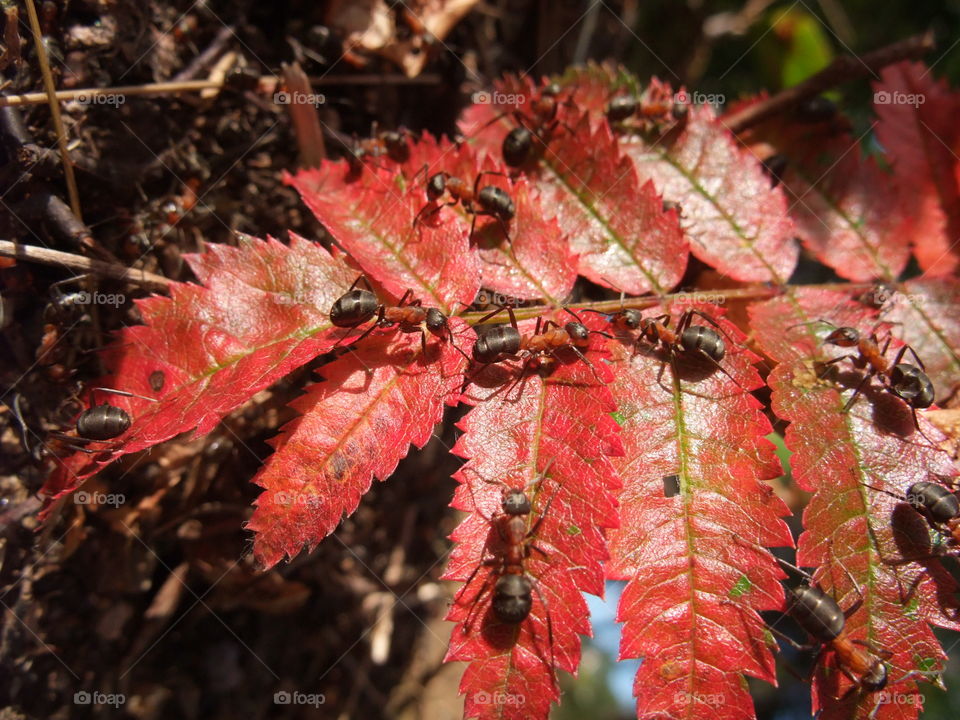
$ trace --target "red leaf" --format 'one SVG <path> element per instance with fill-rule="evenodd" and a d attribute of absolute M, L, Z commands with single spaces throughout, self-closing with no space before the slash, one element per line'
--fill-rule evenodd
<path fill-rule="evenodd" d="M 490 367 L 477 377 L 468 402 L 477 404 L 458 425 L 465 431 L 453 451 L 470 459 L 456 475 L 460 483 L 452 505 L 470 514 L 451 536 L 456 543 L 444 578 L 470 582 L 459 591 L 446 619 L 456 622 L 446 660 L 470 661 L 460 688 L 466 695 L 465 717 L 544 719 L 558 694 L 553 678 L 554 666 L 574 673 L 579 661 L 580 635 L 590 632 L 583 592 L 603 594 L 602 563 L 606 558 L 604 530 L 617 524 L 615 497 L 620 482 L 607 456 L 622 452 L 616 423 L 609 417 L 614 408 L 609 392 L 585 363 L 574 358 L 544 379 L 534 373 L 510 388 L 514 374 L 501 366 Z M 502 483 L 520 488 L 546 469 L 548 478 L 534 486 L 530 527 L 541 520 L 534 541 L 547 555 L 532 551 L 524 566 L 535 581 L 532 611 L 517 627 L 498 622 L 490 609 L 492 583 L 497 568 L 480 564 L 503 546 L 489 519 L 501 513 Z M 600 351 L 592 350 L 587 353 L 600 379 L 610 379 Z"/>
<path fill-rule="evenodd" d="M 712 365 L 678 360 L 678 377 L 662 352 L 642 341 L 635 355 L 628 341 L 614 347 L 615 394 L 626 453 L 613 461 L 622 474 L 621 527 L 611 535 L 608 578 L 627 580 L 617 618 L 624 623 L 620 657 L 644 657 L 634 685 L 639 718 L 699 718 L 709 711 L 711 717 L 741 720 L 753 716 L 752 703 L 743 678 L 744 673 L 776 683 L 773 659 L 764 642 L 764 625 L 756 610 L 778 609 L 782 605 L 781 572 L 770 554 L 751 545 L 792 545 L 792 537 L 781 517 L 789 512 L 764 482 L 781 474 L 772 444 L 762 437 L 772 431 L 759 403 L 745 389 L 763 385 L 752 364 L 759 358 L 741 346 L 743 336 L 731 323 L 720 320 L 723 329 L 737 344 L 725 339 L 728 354 L 721 364 L 736 382 Z M 675 324 L 686 305 L 650 310 L 650 316 L 669 312 Z M 676 475 L 680 494 L 665 497 L 665 482 Z M 701 304 L 700 309 L 716 317 L 719 309 Z"/>
<path fill-rule="evenodd" d="M 548 302 L 560 304 L 572 290 L 577 276 L 575 255 L 571 253 L 569 244 L 554 220 L 547 218 L 527 180 L 521 177 L 511 183 L 497 175 L 485 174 L 478 187 L 498 186 L 507 191 L 515 205 L 517 215 L 508 223 L 509 240 L 504 240 L 503 229 L 495 219 L 480 216 L 477 220 L 474 253 L 480 257 L 481 286 L 496 292 L 519 298 L 542 298 Z M 427 205 L 425 190 L 427 178 L 442 170 L 468 183 L 471 190 L 480 171 L 502 172 L 503 168 L 489 157 L 480 158 L 468 144 L 456 145 L 445 141 L 438 143 L 426 134 L 422 141 L 413 146 L 410 159 L 403 167 L 421 198 L 421 208 Z M 468 232 L 473 218 L 458 205 L 454 207 L 443 207 L 435 214 L 425 213 L 426 222 L 447 221 L 452 217 L 461 230 Z"/>
<path fill-rule="evenodd" d="M 713 111 L 706 107 L 691 106 L 684 129 L 676 139 L 651 144 L 634 137 L 623 139 L 622 146 L 634 160 L 641 181 L 650 179 L 666 199 L 681 204 L 681 221 L 694 255 L 736 281 L 786 282 L 796 265 L 799 250 L 793 240 L 795 229 L 787 211 L 786 199 L 780 187 L 772 188 L 758 161 L 715 119 Z"/>
<path fill-rule="evenodd" d="M 903 206 L 891 175 L 881 170 L 873 157 L 863 157 L 856 141 L 845 135 L 828 142 L 805 146 L 806 156 L 791 154 L 785 181 L 790 194 L 792 215 L 797 224 L 797 231 L 804 243 L 819 260 L 835 270 L 840 276 L 853 281 L 895 280 L 907 265 L 910 253 L 910 238 L 913 226 L 912 214 Z"/>
<path fill-rule="evenodd" d="M 831 356 L 819 339 L 831 328 L 819 323 L 789 327 L 821 319 L 867 332 L 874 325 L 871 311 L 839 294 L 816 290 L 793 289 L 790 295 L 750 307 L 754 330 L 768 352 L 781 362 L 770 375 L 774 412 L 790 422 L 785 439 L 792 452 L 792 472 L 799 487 L 815 493 L 804 513 L 805 531 L 799 542 L 798 564 L 816 568 L 815 581 L 846 610 L 862 596 L 863 604 L 846 622 L 850 637 L 869 642 L 871 647 L 890 651 L 887 693 L 912 698 L 909 703 L 882 702 L 884 696 L 857 690 L 839 702 L 851 684 L 837 669 L 832 651 L 824 654 L 814 687 L 814 710 L 824 709 L 823 718 L 868 718 L 876 710 L 875 718 L 916 718 L 920 702 L 914 678 L 904 678 L 910 671 L 927 671 L 941 665 L 945 657 L 927 623 L 957 628 L 955 601 L 947 600 L 958 587 L 934 560 L 896 565 L 883 562 L 903 557 L 904 530 L 893 512 L 899 501 L 884 492 L 902 496 L 913 482 L 931 479 L 931 474 L 951 477 L 957 473 L 949 457 L 913 432 L 913 420 L 902 401 L 876 388 L 869 388 L 848 413 L 843 410 L 848 391 L 842 396 L 837 382 L 818 378 L 812 361 Z M 933 439 L 939 435 L 933 426 L 921 419 L 921 430 Z M 857 378 L 840 378 L 852 384 Z"/>
<path fill-rule="evenodd" d="M 460 303 L 472 304 L 480 285 L 479 264 L 475 254 L 470 251 L 467 234 L 463 227 L 446 216 L 435 227 L 423 222 L 414 227 L 413 220 L 424 204 L 422 188 L 411 188 L 400 181 L 396 169 L 371 162 L 365 164 L 359 173 L 352 173 L 347 162 L 325 161 L 319 168 L 300 171 L 296 176 L 285 175 L 285 180 L 299 191 L 304 201 L 334 238 L 357 262 L 364 271 L 394 296 L 400 297 L 409 289 L 427 305 L 449 313 Z"/>
<path fill-rule="evenodd" d="M 946 275 L 957 267 L 959 257 L 953 246 L 960 237 L 960 184 L 956 154 L 960 149 L 960 134 L 956 120 L 960 110 L 960 95 L 948 89 L 944 82 L 937 82 L 928 68 L 921 63 L 904 62 L 883 68 L 880 82 L 874 82 L 874 108 L 878 115 L 877 136 L 891 161 L 905 202 L 915 221 L 915 253 L 922 269 L 933 275 Z"/>
<path fill-rule="evenodd" d="M 661 198 L 650 184 L 640 182 L 630 160 L 621 154 L 616 140 L 604 122 L 591 131 L 589 116 L 574 114 L 561 105 L 558 126 L 550 133 L 546 151 L 535 167 L 525 173 L 539 189 L 544 210 L 556 217 L 562 231 L 568 237 L 573 251 L 579 255 L 578 271 L 596 283 L 633 294 L 667 291 L 679 282 L 686 267 L 688 249 L 675 213 L 663 211 Z M 498 85 L 497 97 L 523 97 L 520 108 L 526 108 L 537 91 L 532 82 L 509 77 Z M 495 146 L 494 154 L 500 158 L 500 143 L 511 128 L 517 126 L 513 116 L 504 116 L 501 121 L 478 133 L 485 147 Z M 467 112 L 461 128 L 476 127 L 497 117 L 503 111 L 494 105 L 484 105 Z"/>
<path fill-rule="evenodd" d="M 125 409 L 134 420 L 130 429 L 114 443 L 103 446 L 107 452 L 92 456 L 81 451 L 61 461 L 42 491 L 54 497 L 77 488 L 80 482 L 122 455 L 147 448 L 189 430 L 205 435 L 226 415 L 262 389 L 331 348 L 341 333 L 330 325 L 328 313 L 332 303 L 355 280 L 357 272 L 318 245 L 292 234 L 290 248 L 276 241 L 240 236 L 239 246 L 209 245 L 205 254 L 185 256 L 203 286 L 172 282 L 169 298 L 158 296 L 136 301 L 145 325 L 125 328 L 104 358 L 114 374 L 102 381 L 108 387 L 157 398 L 158 402 L 112 394 L 96 399 Z"/>
<path fill-rule="evenodd" d="M 442 415 L 444 404 L 456 404 L 467 360 L 446 340 L 430 338 L 425 359 L 422 354 L 421 335 L 391 329 L 364 339 L 345 355 L 322 369 L 324 380 L 313 385 L 291 405 L 303 415 L 282 428 L 282 433 L 271 442 L 275 450 L 253 481 L 266 489 L 255 502 L 257 508 L 247 527 L 255 532 L 254 553 L 259 565 L 266 570 L 285 556 L 294 557 L 305 545 L 309 550 L 336 528 L 344 514 L 352 514 L 374 477 L 385 481 L 408 451 L 410 443 L 423 448 Z M 460 319 L 449 320 L 459 348 L 469 354 L 472 332 Z"/>
<path fill-rule="evenodd" d="M 892 306 L 887 317 L 891 322 L 900 323 L 897 327 L 904 341 L 911 345 L 923 361 L 928 375 L 935 386 L 938 402 L 943 405 L 954 398 L 960 383 L 960 319 L 957 315 L 957 309 L 960 305 L 960 284 L 954 277 L 934 279 L 917 279 L 906 282 L 901 286 L 903 292 L 896 292 L 890 299 Z"/>

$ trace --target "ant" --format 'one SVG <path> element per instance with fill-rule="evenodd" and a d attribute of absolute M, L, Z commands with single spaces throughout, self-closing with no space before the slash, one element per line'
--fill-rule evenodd
<path fill-rule="evenodd" d="M 350 174 L 355 176 L 361 174 L 367 157 L 376 158 L 385 155 L 397 163 L 404 163 L 410 159 L 410 147 L 407 140 L 408 132 L 402 128 L 396 131 L 375 132 L 374 137 L 361 139 L 355 138 L 347 156 Z"/>
<path fill-rule="evenodd" d="M 593 365 L 583 352 L 589 348 L 591 334 L 598 334 L 611 338 L 609 334 L 587 328 L 578 315 L 568 308 L 563 309 L 575 319 L 562 325 L 554 321 L 538 317 L 534 332 L 529 335 L 521 335 L 512 306 L 505 306 L 497 309 L 480 319 L 478 325 L 506 309 L 510 318 L 510 324 L 498 326 L 478 336 L 473 348 L 473 357 L 478 363 L 489 364 L 509 358 L 517 358 L 522 351 L 527 355 L 520 375 L 532 364 L 537 363 L 539 368 L 550 364 L 545 355 L 556 359 L 556 352 L 564 348 L 569 349 L 591 368 L 596 379 L 601 382 Z"/>
<path fill-rule="evenodd" d="M 889 361 L 885 356 L 892 338 L 888 337 L 881 350 L 874 331 L 867 337 L 854 327 L 838 327 L 827 320 L 817 320 L 835 328 L 825 339 L 824 343 L 846 348 L 857 348 L 858 354 L 839 356 L 823 363 L 826 367 L 850 358 L 855 368 L 868 370 L 842 410 L 847 413 L 870 378 L 878 375 L 883 379 L 885 389 L 905 402 L 911 410 L 915 428 L 926 438 L 919 425 L 916 410 L 930 408 L 936 399 L 933 384 L 924 372 L 925 366 L 914 350 L 908 344 L 901 347 L 893 361 Z M 908 350 L 919 365 L 900 362 Z"/>
<path fill-rule="evenodd" d="M 75 425 L 75 435 L 64 433 L 53 433 L 53 437 L 65 441 L 67 446 L 74 450 L 89 453 L 101 452 L 84 447 L 88 442 L 103 442 L 115 439 L 126 432 L 132 424 L 132 418 L 125 409 L 106 403 L 96 405 L 92 405 L 78 416 Z M 128 397 L 135 397 L 154 402 L 154 399 L 133 393 L 109 388 L 96 387 L 90 392 L 100 391 Z"/>
<path fill-rule="evenodd" d="M 532 157 L 536 140 L 545 149 L 557 127 L 562 125 L 572 132 L 570 128 L 558 118 L 560 105 L 575 106 L 570 98 L 560 100 L 563 90 L 557 82 L 545 86 L 530 100 L 528 113 L 515 109 L 501 113 L 481 127 L 477 132 L 511 114 L 520 125 L 512 130 L 504 137 L 501 148 L 505 164 L 512 168 L 523 167 Z"/>
<path fill-rule="evenodd" d="M 490 185 L 480 188 L 480 181 L 483 175 L 505 175 L 497 171 L 482 171 L 476 177 L 472 188 L 462 179 L 445 172 L 438 172 L 428 178 L 426 189 L 428 203 L 418 213 L 412 222 L 415 228 L 424 214 L 433 215 L 439 212 L 441 207 L 461 204 L 466 212 L 472 215 L 472 220 L 469 237 L 472 241 L 477 218 L 481 216 L 490 216 L 497 220 L 506 239 L 510 240 L 507 223 L 515 216 L 516 208 L 511 196 L 500 187 Z M 442 204 L 436 202 L 446 194 L 452 199 Z M 425 164 L 422 170 L 427 170 Z"/>
<path fill-rule="evenodd" d="M 489 566 L 492 570 L 473 599 L 462 629 L 463 634 L 469 634 L 475 619 L 480 600 L 493 583 L 491 609 L 498 622 L 506 625 L 517 626 L 530 615 L 534 591 L 545 611 L 548 631 L 548 640 L 551 651 L 551 675 L 556 686 L 555 661 L 552 655 L 554 646 L 552 621 L 547 603 L 535 579 L 527 570 L 524 564 L 534 550 L 547 559 L 547 552 L 533 542 L 560 488 L 559 484 L 532 526 L 529 522 L 533 507 L 525 488 L 535 485 L 534 497 L 538 496 L 552 464 L 551 459 L 542 472 L 526 485 L 508 485 L 500 481 L 493 481 L 483 478 L 484 483 L 502 485 L 501 512 L 493 517 L 484 516 L 477 503 L 472 486 L 468 485 L 476 511 L 496 530 L 500 543 L 496 550 L 488 548 L 492 554 L 477 565 L 455 598 L 457 604 L 481 568 Z"/>
<path fill-rule="evenodd" d="M 930 559 L 947 555 L 960 555 L 960 500 L 953 491 L 937 483 L 926 481 L 917 481 L 908 488 L 905 496 L 901 496 L 883 489 L 868 485 L 866 486 L 907 503 L 924 518 L 932 529 L 944 537 L 952 547 L 945 553 L 939 553 L 885 562 L 898 565 L 907 562 Z"/>
<path fill-rule="evenodd" d="M 845 625 L 846 621 L 862 604 L 862 597 L 844 613 L 836 600 L 814 584 L 813 576 L 779 558 L 775 558 L 783 567 L 795 572 L 804 578 L 804 583 L 789 590 L 790 597 L 788 611 L 804 631 L 820 645 L 814 664 L 824 649 L 833 650 L 839 668 L 854 684 L 841 700 L 858 688 L 870 692 L 882 690 L 888 683 L 887 665 L 878 657 L 869 651 L 868 643 L 848 637 Z M 772 628 L 771 629 L 801 651 L 812 647 L 800 645 Z M 893 654 L 885 650 L 876 650 L 877 655 L 889 657 Z M 864 651 L 856 645 L 868 648 Z M 856 582 L 850 578 L 856 588 Z"/>
<path fill-rule="evenodd" d="M 420 299 L 408 302 L 413 290 L 407 290 L 396 306 L 388 306 L 380 302 L 365 277 L 361 275 L 355 280 L 346 293 L 337 299 L 332 306 L 329 314 L 331 323 L 339 328 L 355 328 L 375 318 L 375 322 L 358 337 L 356 343 L 378 328 L 396 325 L 402 333 L 421 332 L 421 347 L 425 355 L 427 331 L 441 339 L 446 338 L 457 351 L 469 361 L 465 353 L 456 345 L 449 323 L 448 317 L 436 308 L 422 308 Z M 362 279 L 367 286 L 367 290 L 356 289 L 357 285 Z"/>
<path fill-rule="evenodd" d="M 631 93 L 619 93 L 610 98 L 606 106 L 605 113 L 609 123 L 615 126 L 620 125 L 635 115 L 639 117 L 642 130 L 647 131 L 660 129 L 668 123 L 685 123 L 688 113 L 688 106 L 677 102 L 666 86 L 659 84 L 652 84 L 641 99 Z"/>
<path fill-rule="evenodd" d="M 726 345 L 718 330 L 732 342 L 732 339 L 716 320 L 709 315 L 695 308 L 687 308 L 679 318 L 676 329 L 670 328 L 670 314 L 664 314 L 645 319 L 638 310 L 625 308 L 609 315 L 611 322 L 617 329 L 628 331 L 639 330 L 639 334 L 634 342 L 634 356 L 638 352 L 641 342 L 645 341 L 655 346 L 659 343 L 672 362 L 679 356 L 704 358 L 740 386 L 740 384 L 720 363 L 726 356 Z M 704 319 L 714 328 L 691 324 L 695 315 Z M 662 380 L 663 365 L 658 376 L 658 383 Z"/>

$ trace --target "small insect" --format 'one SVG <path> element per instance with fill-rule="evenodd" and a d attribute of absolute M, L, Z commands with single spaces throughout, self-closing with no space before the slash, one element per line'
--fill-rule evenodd
<path fill-rule="evenodd" d="M 378 158 L 385 155 L 397 163 L 404 163 L 410 159 L 410 147 L 408 141 L 408 133 L 403 127 L 398 130 L 375 132 L 373 137 L 361 139 L 355 138 L 347 156 L 351 176 L 356 176 L 360 174 L 368 158 Z"/>
<path fill-rule="evenodd" d="M 76 421 L 73 435 L 59 432 L 50 434 L 53 438 L 64 441 L 69 449 L 90 453 L 102 452 L 102 449 L 94 450 L 85 447 L 92 442 L 104 442 L 113 440 L 124 434 L 132 426 L 132 418 L 126 410 L 108 403 L 96 404 L 81 412 Z M 115 389 L 98 387 L 92 389 L 91 394 L 97 391 L 129 397 L 135 397 L 154 402 L 155 399 L 129 392 Z"/>
<path fill-rule="evenodd" d="M 554 646 L 552 621 L 546 600 L 540 590 L 536 579 L 528 570 L 526 562 L 534 550 L 545 559 L 549 557 L 545 550 L 535 544 L 539 530 L 561 488 L 559 483 L 532 525 L 533 505 L 526 488 L 534 487 L 534 498 L 539 496 L 552 464 L 552 459 L 542 472 L 527 485 L 508 485 L 502 482 L 483 479 L 484 483 L 501 485 L 503 489 L 500 512 L 493 517 L 486 517 L 478 507 L 472 486 L 468 485 L 477 512 L 490 524 L 491 534 L 485 549 L 491 554 L 480 561 L 456 596 L 455 602 L 464 606 L 462 597 L 479 571 L 484 567 L 492 569 L 480 589 L 469 603 L 470 608 L 461 629 L 464 634 L 469 634 L 482 606 L 480 602 L 484 595 L 492 593 L 491 608 L 495 619 L 504 625 L 518 625 L 528 618 L 532 609 L 534 592 L 543 607 L 547 622 L 549 645 L 551 649 L 551 671 L 554 675 L 555 662 L 552 655 Z"/>
<path fill-rule="evenodd" d="M 682 127 L 686 121 L 689 109 L 686 103 L 677 101 L 678 94 L 674 94 L 664 84 L 653 83 L 639 96 L 629 93 L 620 92 L 611 97 L 605 108 L 605 114 L 612 127 L 623 127 L 628 120 L 635 118 L 637 123 L 636 129 L 642 132 L 662 132 L 676 125 Z"/>
<path fill-rule="evenodd" d="M 894 565 L 946 556 L 960 554 L 960 500 L 954 492 L 940 484 L 927 481 L 918 481 L 908 488 L 905 497 L 871 485 L 866 486 L 907 503 L 924 518 L 932 529 L 946 539 L 949 549 L 945 552 L 939 552 L 888 561 L 885 563 Z"/>
<path fill-rule="evenodd" d="M 846 348 L 857 348 L 857 354 L 843 355 L 822 363 L 825 368 L 844 360 L 850 360 L 855 368 L 866 371 L 858 386 L 843 408 L 844 412 L 848 411 L 871 378 L 880 376 L 887 391 L 904 401 L 911 410 L 915 428 L 926 438 L 919 425 L 916 410 L 929 408 L 935 402 L 935 390 L 926 372 L 922 361 L 913 349 L 907 345 L 902 346 L 892 362 L 885 357 L 892 338 L 888 337 L 882 349 L 874 331 L 868 337 L 855 328 L 846 326 L 838 327 L 827 320 L 817 320 L 835 329 L 824 339 L 824 343 Z M 918 365 L 901 362 L 907 352 L 911 353 Z"/>
<path fill-rule="evenodd" d="M 862 641 L 851 639 L 846 632 L 846 620 L 862 603 L 862 598 L 844 614 L 836 600 L 814 585 L 812 576 L 778 558 L 780 563 L 803 576 L 805 580 L 804 584 L 790 590 L 789 612 L 805 632 L 821 645 L 816 657 L 825 649 L 833 650 L 839 668 L 854 684 L 843 697 L 858 689 L 868 692 L 878 691 L 886 687 L 888 680 L 888 666 L 875 654 L 857 645 L 867 647 Z M 892 656 L 887 650 L 875 650 L 878 655 Z"/>
<path fill-rule="evenodd" d="M 516 109 L 501 113 L 481 127 L 477 132 L 481 132 L 487 127 L 509 115 L 513 116 L 519 126 L 511 130 L 504 139 L 501 148 L 505 163 L 514 169 L 523 166 L 533 158 L 535 148 L 545 149 L 558 127 L 562 126 L 573 132 L 559 117 L 559 110 L 562 105 L 576 107 L 570 98 L 561 99 L 563 88 L 554 82 L 543 87 L 531 100 L 526 112 Z"/>
<path fill-rule="evenodd" d="M 493 217 L 499 224 L 505 238 L 510 239 L 508 225 L 515 215 L 516 207 L 510 195 L 500 187 L 491 185 L 480 187 L 481 178 L 485 175 L 505 175 L 496 171 L 483 171 L 477 175 L 471 188 L 467 182 L 446 172 L 439 172 L 429 177 L 426 187 L 428 203 L 418 213 L 412 222 L 415 228 L 425 215 L 435 215 L 442 207 L 455 205 L 460 203 L 466 212 L 472 215 L 472 220 L 469 238 L 473 238 L 477 218 L 483 216 Z M 447 194 L 451 199 L 442 203 L 437 202 Z"/>
<path fill-rule="evenodd" d="M 562 325 L 551 320 L 544 321 L 542 317 L 538 317 L 534 332 L 524 336 L 519 330 L 513 308 L 508 306 L 497 309 L 480 319 L 478 325 L 506 309 L 510 318 L 510 325 L 501 325 L 479 335 L 473 349 L 473 359 L 482 364 L 488 364 L 507 359 L 525 359 L 519 377 L 524 375 L 527 368 L 532 366 L 549 368 L 557 358 L 556 353 L 568 349 L 591 368 L 598 382 L 604 382 L 596 375 L 596 369 L 584 353 L 590 346 L 590 335 L 597 334 L 612 338 L 609 334 L 587 328 L 577 314 L 568 308 L 563 309 L 575 320 Z"/>
<path fill-rule="evenodd" d="M 346 293 L 337 299 L 332 306 L 329 314 L 331 322 L 335 327 L 346 328 L 356 328 L 374 319 L 374 321 L 354 342 L 358 342 L 378 328 L 397 326 L 400 331 L 406 333 L 421 332 L 421 346 L 425 355 L 427 333 L 448 341 L 462 355 L 469 360 L 468 356 L 455 344 L 448 317 L 436 308 L 423 308 L 420 300 L 408 301 L 412 294 L 412 290 L 407 291 L 396 306 L 388 306 L 380 301 L 370 289 L 364 290 L 355 288 L 362 279 L 369 289 L 371 287 L 362 274 L 355 280 Z"/>

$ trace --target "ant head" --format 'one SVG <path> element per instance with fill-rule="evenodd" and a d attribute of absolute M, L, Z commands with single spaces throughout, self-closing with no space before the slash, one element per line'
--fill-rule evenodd
<path fill-rule="evenodd" d="M 637 309 L 621 309 L 616 315 L 616 321 L 623 327 L 627 329 L 634 330 L 640 328 L 643 320 L 642 313 Z"/>
<path fill-rule="evenodd" d="M 860 683 L 864 690 L 873 692 L 881 690 L 887 685 L 888 675 L 886 664 L 878 659 L 875 659 L 873 663 L 867 671 L 862 677 Z"/>
<path fill-rule="evenodd" d="M 578 321 L 572 321 L 564 324 L 564 329 L 573 341 L 588 341 L 590 332 L 584 324 Z"/>
<path fill-rule="evenodd" d="M 426 314 L 425 325 L 430 332 L 436 334 L 441 332 L 448 327 L 448 318 L 439 310 L 435 308 L 428 308 Z"/>
<path fill-rule="evenodd" d="M 525 515 L 530 513 L 531 508 L 529 499 L 523 489 L 514 487 L 516 488 L 505 488 L 503 492 L 502 507 L 504 513 L 513 516 Z"/>
<path fill-rule="evenodd" d="M 935 402 L 935 392 L 932 384 L 927 375 L 919 368 L 913 365 L 905 363 L 901 363 L 894 366 L 891 372 L 891 392 L 903 400 L 914 409 L 924 409 L 930 407 Z"/>
<path fill-rule="evenodd" d="M 825 338 L 824 342 L 842 347 L 854 347 L 859 343 L 861 336 L 860 332 L 856 328 L 848 327 L 838 327 Z"/>
<path fill-rule="evenodd" d="M 446 172 L 439 172 L 429 177 L 426 189 L 427 195 L 430 200 L 434 201 L 443 195 L 446 189 Z"/>

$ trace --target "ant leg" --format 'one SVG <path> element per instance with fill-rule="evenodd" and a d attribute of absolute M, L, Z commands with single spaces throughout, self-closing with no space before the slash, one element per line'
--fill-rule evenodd
<path fill-rule="evenodd" d="M 99 387 L 90 388 L 91 392 L 98 391 L 110 393 L 130 397 L 135 397 L 153 402 L 158 402 L 156 399 L 130 392 L 111 388 Z"/>
<path fill-rule="evenodd" d="M 555 689 L 559 689 L 558 682 L 556 676 L 556 663 L 554 651 L 554 639 L 552 621 L 548 605 L 545 598 L 539 588 L 539 582 L 528 573 L 524 573 L 531 581 L 531 585 L 536 593 L 538 598 L 543 606 L 547 622 L 548 634 L 548 644 L 550 648 L 551 657 L 550 661 L 551 673 L 551 679 Z"/>
<path fill-rule="evenodd" d="M 906 352 L 909 351 L 917 363 L 921 370 L 925 370 L 924 364 L 912 347 L 908 345 L 904 345 L 899 351 L 892 365 L 899 364 Z M 889 345 L 889 338 L 887 343 Z"/>
<path fill-rule="evenodd" d="M 873 377 L 873 373 L 867 373 L 858 385 L 853 394 L 844 406 L 842 412 L 847 413 L 853 405 L 856 399 L 868 381 Z"/>
<path fill-rule="evenodd" d="M 703 312 L 697 309 L 692 308 L 687 311 L 691 316 L 696 315 L 707 321 L 721 332 L 733 343 L 735 342 L 732 337 L 727 332 L 715 319 Z"/>
<path fill-rule="evenodd" d="M 461 631 L 464 634 L 469 634 L 475 621 L 480 599 L 484 596 L 488 589 L 492 587 L 491 581 L 495 574 L 492 571 L 484 581 L 480 590 L 474 597 L 471 603 L 470 609 L 464 621 Z M 470 583 L 482 567 L 488 566 L 490 561 L 484 561 L 475 568 L 470 577 L 461 590 L 461 593 L 465 592 Z M 458 600 L 460 593 L 454 600 Z"/>
<path fill-rule="evenodd" d="M 362 280 L 366 286 L 368 291 L 369 289 L 372 293 L 373 289 L 365 275 L 361 274 L 361 275 L 357 277 L 355 281 L 352 283 L 347 292 L 349 292 L 355 289 L 358 283 Z"/>

